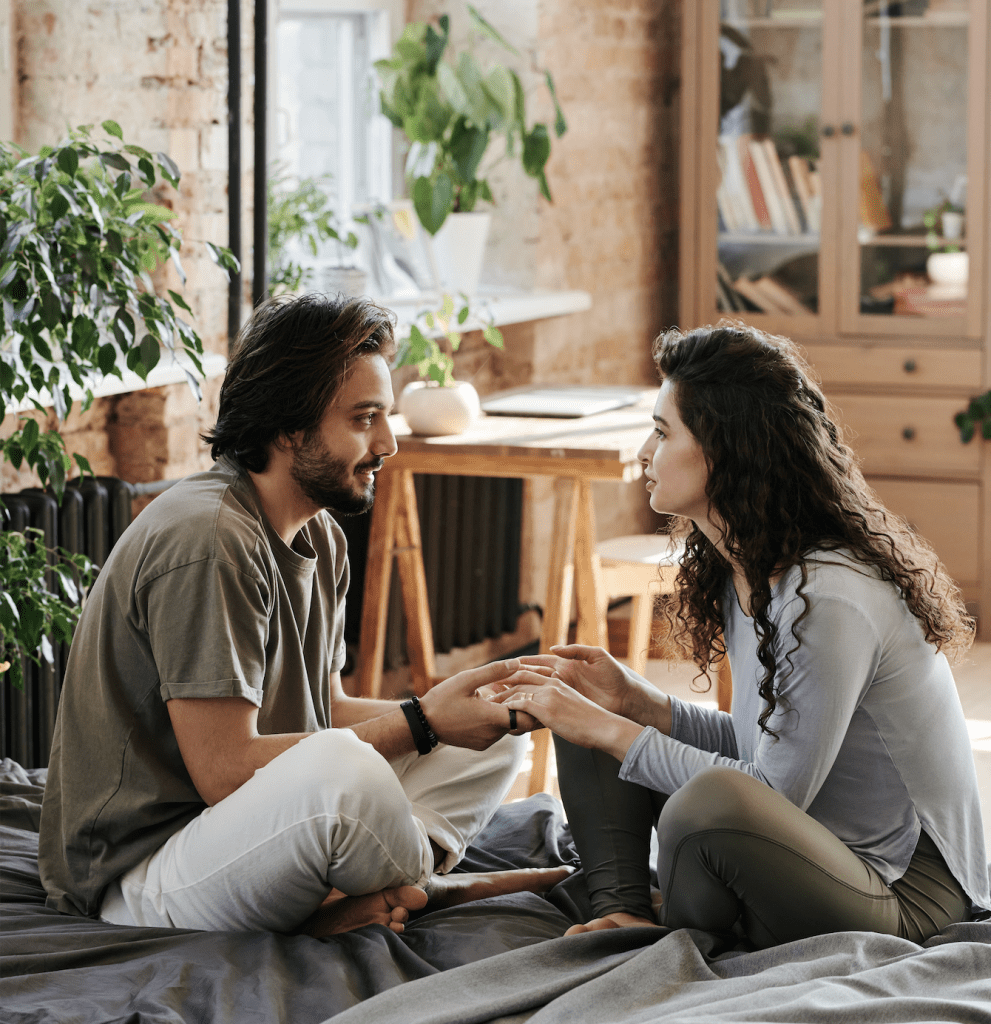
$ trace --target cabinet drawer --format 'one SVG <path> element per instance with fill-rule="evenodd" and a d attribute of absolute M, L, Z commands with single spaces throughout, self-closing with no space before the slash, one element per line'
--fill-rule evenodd
<path fill-rule="evenodd" d="M 919 533 L 932 544 L 950 574 L 960 586 L 974 586 L 978 580 L 979 544 L 979 485 L 966 483 L 907 481 L 869 478 L 869 482 L 889 509 L 907 519 Z"/>
<path fill-rule="evenodd" d="M 827 395 L 837 386 L 873 386 L 928 389 L 935 388 L 957 388 L 966 393 L 977 393 L 981 377 L 981 352 L 974 350 L 899 348 L 856 346 L 810 345 L 805 347 L 806 355 L 821 379 Z"/>
<path fill-rule="evenodd" d="M 974 442 L 963 444 L 953 420 L 954 415 L 966 406 L 964 400 L 953 398 L 916 398 L 836 393 L 830 398 L 845 429 L 845 438 L 862 460 L 864 473 L 909 476 L 978 477 L 980 463 L 980 446 Z"/>

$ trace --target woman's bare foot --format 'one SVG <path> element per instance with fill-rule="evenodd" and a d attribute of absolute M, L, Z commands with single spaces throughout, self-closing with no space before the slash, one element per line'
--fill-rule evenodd
<path fill-rule="evenodd" d="M 565 936 L 569 936 L 599 930 L 604 930 L 628 927 L 660 927 L 655 921 L 623 912 L 615 912 L 582 924 L 574 925 L 565 932 Z"/>
<path fill-rule="evenodd" d="M 402 886 L 358 896 L 348 896 L 334 889 L 317 911 L 300 928 L 299 933 L 317 937 L 343 933 L 371 924 L 383 924 L 398 933 L 402 932 L 410 912 L 422 909 L 427 904 L 427 893 L 417 886 Z"/>
<path fill-rule="evenodd" d="M 500 871 L 472 873 L 452 873 L 433 876 L 427 885 L 428 909 L 440 909 L 495 896 L 523 892 L 543 893 L 549 890 L 573 873 L 574 869 L 568 866 L 551 868 L 516 869 Z"/>

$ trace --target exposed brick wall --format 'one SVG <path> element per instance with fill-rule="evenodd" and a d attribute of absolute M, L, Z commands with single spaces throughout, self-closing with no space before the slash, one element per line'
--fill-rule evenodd
<path fill-rule="evenodd" d="M 181 258 L 188 279 L 184 288 L 171 264 L 158 272 L 156 283 L 182 292 L 196 316 L 193 322 L 208 351 L 227 352 L 227 279 L 208 257 L 204 241 L 227 245 L 227 1 L 220 0 L 14 0 L 19 84 L 16 141 L 32 152 L 63 137 L 66 126 L 114 120 L 121 124 L 126 141 L 169 154 L 183 171 L 179 192 L 162 182 L 156 189 L 156 201 L 175 209 L 184 240 Z M 87 455 L 97 473 L 113 473 L 133 482 L 178 477 L 211 464 L 197 435 L 215 419 L 218 380 L 204 386 L 204 402 L 198 408 L 185 384 L 97 400 L 88 414 L 73 413 L 63 430 L 69 450 Z M 252 30 L 250 1 L 243 0 L 244 66 L 250 74 Z M 34 482 L 28 474 L 15 474 L 7 467 L 0 469 L 0 486 L 8 488 Z M 243 132 L 250 143 L 250 92 Z M 16 427 L 9 415 L 0 428 L 7 435 Z M 250 166 L 244 192 L 249 201 L 245 216 L 250 217 Z"/>

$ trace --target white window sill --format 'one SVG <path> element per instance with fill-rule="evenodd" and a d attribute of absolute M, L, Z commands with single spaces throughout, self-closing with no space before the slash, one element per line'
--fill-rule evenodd
<path fill-rule="evenodd" d="M 473 313 L 462 326 L 451 325 L 464 332 L 482 329 L 490 323 L 498 327 L 577 313 L 591 308 L 591 296 L 585 291 L 525 291 L 483 289 L 469 301 Z M 175 361 L 166 356 L 149 374 L 146 382 L 131 370 L 123 370 L 123 380 L 112 374 L 92 388 L 94 399 L 186 382 L 184 366 L 195 374 L 192 364 L 180 355 Z M 379 297 L 374 300 L 397 314 L 397 334 L 401 339 L 408 336 L 410 327 L 420 312 L 437 310 L 440 304 L 439 295 L 425 294 L 413 297 Z M 207 352 L 201 359 L 207 380 L 223 375 L 227 364 L 226 356 Z M 35 405 L 27 398 L 20 403 L 7 408 L 8 414 L 31 410 Z M 84 397 L 83 389 L 72 383 L 70 389 L 74 404 Z M 44 392 L 39 400 L 48 408 L 52 406 L 50 394 Z M 428 333 L 440 334 L 439 329 Z"/>

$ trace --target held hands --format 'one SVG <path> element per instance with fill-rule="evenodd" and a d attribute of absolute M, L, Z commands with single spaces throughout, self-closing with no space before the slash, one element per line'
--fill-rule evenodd
<path fill-rule="evenodd" d="M 636 682 L 637 677 L 628 675 L 626 668 L 601 647 L 590 647 L 577 644 L 551 647 L 552 654 L 521 657 L 520 661 L 523 666 L 540 670 L 548 670 L 585 697 L 607 711 L 630 718 L 628 705 L 638 689 Z"/>
<path fill-rule="evenodd" d="M 508 709 L 490 699 L 493 695 L 511 688 L 524 677 L 519 659 L 509 659 L 459 673 L 430 689 L 420 700 L 421 707 L 439 741 L 451 745 L 477 750 L 484 750 L 510 731 L 519 735 L 540 727 L 540 723 L 524 712 L 517 710 L 515 730 L 510 730 L 511 717 Z M 527 671 L 524 678 L 529 678 L 532 673 Z"/>

